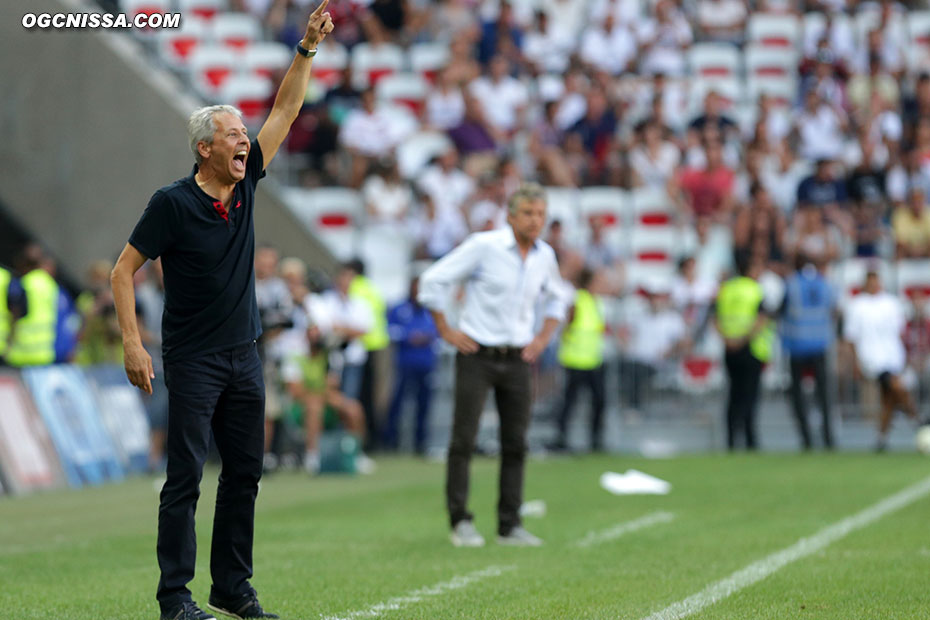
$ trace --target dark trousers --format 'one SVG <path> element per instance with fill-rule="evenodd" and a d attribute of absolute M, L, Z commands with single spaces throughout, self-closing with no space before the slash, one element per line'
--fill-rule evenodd
<path fill-rule="evenodd" d="M 591 443 L 592 449 L 600 449 L 602 445 L 602 436 L 603 414 L 605 406 L 605 374 L 603 365 L 590 370 L 582 370 L 566 368 L 566 381 L 563 402 L 558 421 L 560 443 L 567 443 L 568 425 L 570 416 L 581 388 L 586 388 L 590 391 L 592 402 L 591 435 Z"/>
<path fill-rule="evenodd" d="M 457 354 L 454 417 L 447 463 L 446 500 L 452 527 L 460 521 L 474 518 L 467 508 L 469 488 L 469 467 L 477 436 L 480 417 L 489 389 L 493 388 L 500 421 L 501 464 L 499 481 L 498 532 L 504 536 L 521 523 L 519 514 L 522 498 L 527 431 L 530 417 L 531 393 L 531 366 L 520 359 L 518 355 L 496 356 L 480 352 L 473 355 Z"/>
<path fill-rule="evenodd" d="M 808 410 L 807 403 L 802 390 L 802 383 L 805 372 L 813 372 L 815 384 L 815 396 L 823 418 L 822 430 L 824 445 L 830 449 L 833 445 L 833 441 L 830 422 L 830 408 L 829 404 L 825 353 L 804 356 L 791 356 L 790 363 L 791 385 L 790 391 L 793 409 L 804 448 L 808 450 L 811 446 L 811 439 L 808 421 Z"/>
<path fill-rule="evenodd" d="M 727 421 L 727 445 L 730 450 L 735 449 L 739 434 L 744 436 L 746 448 L 752 450 L 757 448 L 755 421 L 756 408 L 763 364 L 751 354 L 749 347 L 745 346 L 737 351 L 727 352 L 725 356 L 725 363 L 729 379 L 729 393 L 726 413 Z"/>
<path fill-rule="evenodd" d="M 433 367 L 422 368 L 405 366 L 397 366 L 398 377 L 385 426 L 383 440 L 386 448 L 395 449 L 399 446 L 398 433 L 400 416 L 408 394 L 413 393 L 416 397 L 415 449 L 419 453 L 424 452 L 428 431 L 428 418 L 433 389 Z"/>
<path fill-rule="evenodd" d="M 216 501 L 210 564 L 213 593 L 222 598 L 234 598 L 249 592 L 251 587 L 254 507 L 262 470 L 264 424 L 264 386 L 261 360 L 254 344 L 181 361 L 166 363 L 166 381 L 169 392 L 169 415 L 167 433 L 167 479 L 161 492 L 158 525 L 157 554 L 161 575 L 156 596 L 164 613 L 192 598 L 186 584 L 194 577 L 196 553 L 195 514 L 203 466 L 208 454 L 211 430 L 222 461 Z"/>

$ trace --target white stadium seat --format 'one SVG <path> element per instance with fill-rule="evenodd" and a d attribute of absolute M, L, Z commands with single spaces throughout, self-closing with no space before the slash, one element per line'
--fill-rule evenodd
<path fill-rule="evenodd" d="M 739 52 L 733 45 L 720 43 L 699 43 L 692 46 L 687 52 L 688 65 L 691 75 L 696 78 L 711 80 L 726 78 L 737 78 L 740 72 L 741 60 Z"/>
<path fill-rule="evenodd" d="M 337 42 L 326 40 L 318 47 L 318 52 L 314 58 L 312 75 L 314 80 L 320 82 L 329 89 L 339 84 L 341 74 L 348 65 L 349 61 L 349 56 L 346 48 Z"/>
<path fill-rule="evenodd" d="M 930 260 L 926 259 L 899 260 L 896 265 L 897 285 L 897 289 L 902 296 L 912 297 L 916 294 L 920 294 L 926 297 L 930 297 Z"/>
<path fill-rule="evenodd" d="M 412 71 L 419 73 L 428 80 L 433 81 L 437 73 L 448 64 L 450 55 L 449 48 L 447 44 L 436 42 L 425 42 L 411 45 L 408 51 L 409 64 Z"/>
<path fill-rule="evenodd" d="M 799 60 L 797 52 L 792 48 L 769 47 L 756 44 L 752 44 L 746 47 L 744 54 L 746 73 L 748 77 L 761 78 L 782 78 L 797 75 Z"/>
<path fill-rule="evenodd" d="M 231 78 L 224 83 L 219 92 L 219 99 L 222 103 L 226 103 L 237 107 L 242 113 L 245 124 L 250 127 L 257 127 L 265 118 L 269 109 L 270 99 L 273 94 L 274 86 L 269 78 L 256 75 L 238 75 Z"/>
<path fill-rule="evenodd" d="M 188 64 L 191 81 L 194 87 L 200 94 L 209 98 L 215 98 L 222 87 L 237 71 L 237 58 L 225 47 L 217 45 L 204 44 L 199 46 L 191 53 Z"/>
<path fill-rule="evenodd" d="M 405 66 L 405 56 L 402 49 L 396 45 L 388 43 L 376 45 L 368 43 L 359 43 L 352 49 L 351 62 L 353 73 L 353 78 L 359 87 L 375 86 L 380 79 L 388 75 L 402 71 Z"/>
<path fill-rule="evenodd" d="M 159 46 L 159 52 L 162 59 L 173 69 L 180 70 L 187 66 L 191 56 L 198 47 L 209 39 L 209 27 L 204 20 L 192 16 L 183 18 L 181 27 L 177 29 L 163 29 L 158 32 Z"/>
<path fill-rule="evenodd" d="M 579 205 L 583 222 L 588 223 L 593 218 L 600 218 L 604 228 L 604 237 L 614 250 L 621 250 L 627 246 L 628 238 L 627 232 L 630 221 L 629 213 L 630 209 L 630 200 L 626 191 L 613 187 L 585 187 L 579 191 Z"/>
<path fill-rule="evenodd" d="M 215 42 L 241 52 L 252 43 L 262 38 L 261 26 L 257 19 L 250 14 L 238 13 L 225 13 L 216 16 L 213 20 L 212 28 L 213 32 L 213 38 Z"/>
<path fill-rule="evenodd" d="M 429 93 L 430 86 L 427 80 L 419 74 L 413 73 L 395 73 L 384 77 L 377 82 L 376 89 L 376 95 L 379 100 L 392 102 L 406 106 L 418 116 L 423 110 L 426 98 Z"/>
<path fill-rule="evenodd" d="M 801 24 L 798 18 L 792 15 L 780 15 L 761 13 L 752 13 L 749 18 L 747 25 L 747 43 L 760 45 L 768 47 L 794 48 L 798 47 L 801 31 Z"/>
<path fill-rule="evenodd" d="M 675 226 L 645 226 L 639 225 L 632 228 L 631 236 L 632 256 L 633 260 L 640 263 L 659 264 L 667 264 L 673 267 L 678 258 L 681 251 L 681 236 Z"/>
<path fill-rule="evenodd" d="M 579 189 L 560 187 L 546 187 L 547 215 L 548 223 L 556 220 L 561 221 L 564 239 L 570 244 L 579 245 L 584 242 L 586 226 L 581 217 Z"/>
<path fill-rule="evenodd" d="M 184 21 L 191 16 L 206 20 L 212 20 L 227 8 L 225 0 L 177 0 L 177 10 L 182 13 Z"/>
<path fill-rule="evenodd" d="M 399 144 L 396 150 L 396 158 L 401 175 L 408 180 L 416 179 L 432 159 L 447 151 L 453 144 L 445 133 L 426 131 L 420 131 L 409 136 Z"/>
<path fill-rule="evenodd" d="M 631 201 L 634 218 L 636 226 L 661 226 L 673 224 L 675 215 L 675 207 L 667 192 L 661 189 L 647 188 L 635 188 L 631 193 Z"/>
<path fill-rule="evenodd" d="M 364 220 L 364 207 L 362 199 L 358 192 L 350 189 L 330 187 L 317 189 L 288 188 L 283 191 L 288 205 L 310 233 L 319 238 L 338 260 L 345 261 L 357 255 L 359 248 L 360 228 Z"/>
<path fill-rule="evenodd" d="M 247 74 L 269 77 L 277 70 L 287 70 L 294 56 L 294 51 L 285 44 L 273 42 L 261 42 L 248 46 L 242 56 L 242 67 Z"/>

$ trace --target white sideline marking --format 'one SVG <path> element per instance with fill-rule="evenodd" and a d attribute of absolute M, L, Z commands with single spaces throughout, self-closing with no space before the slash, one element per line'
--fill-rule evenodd
<path fill-rule="evenodd" d="M 376 604 L 364 610 L 355 611 L 339 616 L 326 616 L 322 620 L 352 620 L 358 618 L 371 618 L 378 617 L 386 612 L 399 610 L 410 605 L 420 602 L 426 598 L 437 596 L 466 587 L 480 580 L 492 577 L 496 577 L 517 567 L 512 566 L 492 566 L 464 575 L 454 577 L 450 580 L 414 590 L 403 596 L 393 598 L 385 602 Z"/>
<path fill-rule="evenodd" d="M 863 528 L 927 495 L 930 491 L 930 477 L 904 489 L 853 515 L 823 529 L 809 537 L 801 539 L 791 546 L 757 561 L 721 580 L 711 584 L 702 590 L 660 611 L 648 616 L 643 620 L 674 620 L 687 617 L 771 575 L 787 565 L 817 552 L 854 531 Z"/>
<path fill-rule="evenodd" d="M 586 536 L 575 543 L 574 546 L 580 548 L 586 548 L 616 539 L 626 534 L 648 527 L 662 523 L 667 523 L 672 521 L 676 516 L 672 513 L 660 511 L 651 513 L 637 519 L 616 525 L 600 532 L 589 532 Z"/>

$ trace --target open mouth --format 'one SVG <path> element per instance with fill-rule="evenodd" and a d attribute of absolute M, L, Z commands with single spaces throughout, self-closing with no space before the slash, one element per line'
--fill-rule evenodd
<path fill-rule="evenodd" d="M 245 171 L 245 164 L 248 152 L 244 149 L 235 153 L 233 160 L 233 166 L 236 170 L 241 171 Z"/>

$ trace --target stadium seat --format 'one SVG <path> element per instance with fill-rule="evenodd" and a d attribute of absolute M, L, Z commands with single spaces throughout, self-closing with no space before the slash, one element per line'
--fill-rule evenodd
<path fill-rule="evenodd" d="M 232 77 L 224 83 L 219 92 L 219 101 L 235 106 L 242 112 L 244 123 L 250 127 L 257 127 L 259 123 L 263 121 L 269 109 L 270 99 L 273 94 L 274 87 L 270 79 L 266 77 L 248 74 Z"/>
<path fill-rule="evenodd" d="M 247 46 L 262 38 L 261 26 L 257 19 L 250 14 L 238 13 L 226 13 L 215 16 L 212 24 L 213 38 L 215 42 L 238 51 L 244 51 Z"/>
<path fill-rule="evenodd" d="M 384 77 L 404 70 L 405 58 L 403 51 L 399 46 L 388 43 L 377 45 L 366 43 L 361 43 L 352 48 L 351 63 L 353 71 L 353 79 L 358 87 L 376 86 L 378 81 Z"/>
<path fill-rule="evenodd" d="M 689 71 L 693 77 L 708 80 L 735 78 L 739 76 L 741 61 L 739 51 L 732 45 L 720 43 L 699 43 L 692 46 L 687 53 Z"/>
<path fill-rule="evenodd" d="M 634 225 L 631 232 L 631 240 L 633 260 L 640 263 L 659 264 L 668 264 L 672 269 L 679 256 L 681 249 L 681 241 L 678 229 L 672 226 L 652 226 Z"/>
<path fill-rule="evenodd" d="M 289 207 L 309 231 L 321 240 L 337 259 L 343 261 L 348 260 L 357 255 L 360 236 L 360 227 L 364 217 L 364 207 L 362 199 L 358 192 L 350 189 L 333 187 L 314 189 L 292 188 L 284 189 L 284 196 Z"/>
<path fill-rule="evenodd" d="M 768 47 L 797 48 L 801 29 L 801 25 L 797 17 L 790 15 L 780 15 L 761 13 L 752 13 L 749 18 L 747 25 L 747 43 Z"/>
<path fill-rule="evenodd" d="M 584 187 L 579 192 L 579 205 L 583 222 L 588 223 L 593 218 L 601 218 L 603 225 L 605 238 L 614 250 L 623 250 L 628 244 L 628 236 L 627 231 L 631 219 L 629 215 L 630 207 L 630 200 L 626 191 L 615 187 Z"/>
<path fill-rule="evenodd" d="M 389 306 L 405 300 L 409 290 L 414 245 L 406 231 L 397 227 L 383 226 L 369 226 L 361 232 L 360 255 L 366 266 L 366 273 L 381 293 Z"/>
<path fill-rule="evenodd" d="M 387 101 L 406 106 L 418 116 L 423 110 L 430 87 L 428 81 L 420 75 L 415 73 L 395 73 L 384 77 L 377 82 L 376 93 L 378 100 Z"/>
<path fill-rule="evenodd" d="M 259 42 L 246 47 L 242 59 L 242 67 L 246 74 L 270 77 L 274 71 L 288 68 L 295 53 L 289 47 L 281 43 L 271 42 Z"/>
<path fill-rule="evenodd" d="M 902 295 L 910 298 L 914 297 L 918 293 L 926 297 L 930 295 L 930 260 L 924 259 L 899 260 L 896 265 L 897 285 L 898 292 Z"/>
<path fill-rule="evenodd" d="M 237 71 L 237 59 L 231 54 L 227 48 L 218 45 L 202 44 L 191 53 L 188 64 L 191 82 L 197 92 L 211 99 L 216 97 L 223 86 Z"/>
<path fill-rule="evenodd" d="M 177 10 L 182 13 L 184 21 L 191 16 L 195 16 L 201 19 L 213 21 L 213 19 L 227 8 L 225 0 L 177 0 Z"/>
<path fill-rule="evenodd" d="M 712 91 L 718 93 L 723 104 L 724 111 L 730 114 L 744 99 L 744 80 L 734 77 L 716 79 L 694 78 L 689 97 L 690 105 L 689 115 L 693 117 L 703 113 L 704 100 L 707 94 Z"/>
<path fill-rule="evenodd" d="M 454 144 L 444 133 L 427 131 L 421 131 L 411 135 L 397 146 L 396 155 L 399 170 L 403 178 L 410 180 L 418 178 L 423 169 L 429 164 L 432 159 L 447 151 Z"/>
<path fill-rule="evenodd" d="M 632 210 L 635 220 L 635 226 L 665 226 L 673 223 L 675 208 L 666 191 L 651 188 L 637 188 L 631 191 Z"/>
<path fill-rule="evenodd" d="M 881 10 L 878 4 L 872 5 L 862 5 L 853 18 L 857 42 L 861 45 L 866 45 L 868 32 L 881 26 Z M 911 18 L 911 14 L 903 15 L 900 11 L 892 14 L 885 28 L 885 39 L 904 42 L 905 47 L 909 37 L 909 26 L 905 21 Z"/>
<path fill-rule="evenodd" d="M 423 77 L 432 82 L 439 71 L 446 66 L 449 61 L 449 49 L 446 44 L 437 42 L 425 42 L 411 45 L 409 49 L 408 54 L 410 69 L 416 73 L 420 73 Z"/>
<path fill-rule="evenodd" d="M 328 88 L 332 88 L 339 83 L 341 74 L 348 65 L 349 57 L 346 48 L 337 42 L 326 40 L 318 48 L 318 54 L 314 57 L 313 68 L 313 79 L 320 82 Z"/>
<path fill-rule="evenodd" d="M 744 52 L 745 65 L 747 77 L 762 78 L 781 78 L 796 75 L 799 62 L 798 55 L 793 48 L 768 47 L 753 44 L 747 46 Z"/>
<path fill-rule="evenodd" d="M 176 70 L 181 70 L 187 67 L 189 61 L 194 51 L 209 38 L 209 28 L 205 21 L 199 18 L 192 16 L 183 18 L 181 27 L 177 29 L 164 29 L 159 31 L 159 54 L 169 67 Z"/>
<path fill-rule="evenodd" d="M 134 19 L 136 15 L 143 14 L 147 15 L 168 13 L 172 9 L 170 0 L 120 0 L 120 8 L 130 19 Z M 151 28 L 146 28 L 142 29 L 134 28 L 132 30 L 133 35 L 144 41 L 152 41 L 161 31 Z"/>
<path fill-rule="evenodd" d="M 579 190 L 573 188 L 559 187 L 546 187 L 547 213 L 547 222 L 558 220 L 562 225 L 564 239 L 570 244 L 578 246 L 585 241 L 586 223 L 582 221 L 579 203 Z"/>
<path fill-rule="evenodd" d="M 709 356 L 693 355 L 681 359 L 677 381 L 679 389 L 688 394 L 699 395 L 721 388 L 724 384 L 724 375 L 719 360 Z"/>
<path fill-rule="evenodd" d="M 930 64 L 930 11 L 916 11 L 908 14 L 907 18 L 909 31 L 910 45 L 907 50 L 909 56 L 908 60 L 910 69 L 916 73 L 926 69 Z"/>

